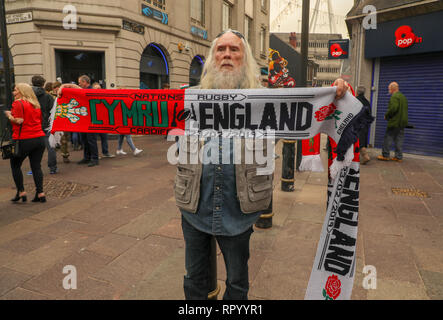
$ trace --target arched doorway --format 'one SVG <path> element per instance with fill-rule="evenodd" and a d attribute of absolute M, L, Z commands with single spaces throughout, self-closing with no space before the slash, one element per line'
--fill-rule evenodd
<path fill-rule="evenodd" d="M 204 62 L 204 57 L 197 55 L 193 58 L 193 59 L 191 63 L 189 75 L 189 83 L 190 87 L 198 85 L 200 82 L 200 78 L 202 73 Z"/>
<path fill-rule="evenodd" d="M 165 83 L 169 85 L 169 66 L 166 54 L 165 53 L 166 51 L 159 45 L 155 43 L 150 43 L 145 49 L 142 55 L 140 62 L 140 89 L 158 89 L 162 88 Z"/>

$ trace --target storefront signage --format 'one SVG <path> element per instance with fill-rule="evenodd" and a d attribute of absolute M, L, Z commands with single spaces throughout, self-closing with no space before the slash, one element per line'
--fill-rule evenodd
<path fill-rule="evenodd" d="M 329 40 L 329 51 L 328 58 L 331 59 L 348 59 L 349 57 L 349 39 L 346 39 L 342 40 Z"/>
<path fill-rule="evenodd" d="M 207 31 L 194 26 L 191 26 L 191 33 L 206 40 L 208 39 L 208 36 Z"/>
<path fill-rule="evenodd" d="M 122 23 L 122 29 L 143 35 L 145 33 L 144 26 L 136 23 L 125 20 L 123 20 Z"/>
<path fill-rule="evenodd" d="M 156 20 L 166 25 L 168 24 L 168 14 L 161 11 L 155 9 L 146 5 L 142 4 L 142 14 L 148 17 Z"/>
<path fill-rule="evenodd" d="M 441 33 L 437 30 L 437 26 L 440 26 L 443 20 L 443 10 L 423 15 L 411 16 L 406 18 L 379 23 L 376 29 L 365 30 L 365 45 L 364 47 L 366 59 L 427 53 L 443 51 L 443 41 L 441 41 Z"/>
<path fill-rule="evenodd" d="M 7 14 L 6 17 L 6 23 L 9 24 L 19 23 L 23 22 L 27 22 L 32 21 L 32 12 L 23 12 L 25 13 Z"/>
<path fill-rule="evenodd" d="M 410 47 L 416 43 L 422 43 L 422 37 L 417 37 L 414 33 L 411 27 L 407 25 L 403 25 L 396 30 L 395 35 L 395 43 L 397 47 L 402 48 L 406 48 Z"/>

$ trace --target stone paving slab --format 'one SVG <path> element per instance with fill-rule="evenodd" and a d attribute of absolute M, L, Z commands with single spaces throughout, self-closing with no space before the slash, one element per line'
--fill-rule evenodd
<path fill-rule="evenodd" d="M 364 232 L 364 243 L 365 261 L 368 265 L 372 265 L 376 267 L 378 277 L 388 279 L 400 281 L 406 281 L 417 284 L 422 284 L 422 282 L 417 267 L 413 258 L 413 253 L 410 247 L 402 241 L 403 237 L 395 235 L 387 235 L 379 233 Z"/>
<path fill-rule="evenodd" d="M 21 255 L 11 260 L 5 264 L 5 267 L 24 273 L 36 276 L 40 274 L 62 259 L 68 256 L 74 252 L 89 245 L 91 243 L 97 240 L 97 237 L 73 232 L 71 232 L 64 237 L 58 238 L 39 248 L 30 252 L 25 255 Z"/>
<path fill-rule="evenodd" d="M 16 287 L 16 288 L 10 291 L 6 294 L 0 297 L 0 300 L 49 300 L 51 299 L 47 296 L 43 295 L 39 293 L 24 289 L 20 287 Z"/>
<path fill-rule="evenodd" d="M 429 300 L 429 297 L 424 286 L 419 284 L 413 283 L 406 281 L 398 281 L 377 277 L 377 288 L 374 290 L 367 290 L 368 294 L 367 295 L 367 300 Z"/>
<path fill-rule="evenodd" d="M 31 277 L 30 275 L 15 271 L 7 268 L 1 267 L 0 268 L 0 296 L 3 295 L 9 291 L 20 285 Z"/>
<path fill-rule="evenodd" d="M 430 299 L 435 300 L 443 300 L 443 273 L 434 272 L 425 270 L 420 270 L 420 273 L 426 288 L 427 295 L 428 295 Z"/>
<path fill-rule="evenodd" d="M 92 252 L 85 250 L 75 252 L 71 255 L 61 259 L 50 268 L 22 284 L 22 288 L 41 293 L 54 299 L 66 298 L 66 295 L 71 291 L 64 288 L 63 283 L 64 279 L 71 271 L 63 273 L 64 268 L 67 266 L 74 266 L 76 270 L 77 280 L 77 290 L 82 288 L 82 282 L 87 280 L 88 277 L 103 267 L 113 259 L 111 257 Z"/>

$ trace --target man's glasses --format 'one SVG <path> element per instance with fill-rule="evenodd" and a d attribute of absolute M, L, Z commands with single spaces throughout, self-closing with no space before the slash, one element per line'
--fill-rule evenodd
<path fill-rule="evenodd" d="M 228 32 L 230 32 L 234 34 L 240 38 L 241 39 L 245 40 L 244 36 L 239 32 L 240 31 L 234 30 L 229 29 L 224 31 L 223 31 L 216 36 L 216 39 L 221 37 L 223 35 Z"/>

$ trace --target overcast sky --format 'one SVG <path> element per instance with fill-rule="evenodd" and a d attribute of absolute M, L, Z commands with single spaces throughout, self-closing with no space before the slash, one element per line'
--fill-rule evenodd
<path fill-rule="evenodd" d="M 270 32 L 301 32 L 301 16 L 302 0 L 270 0 Z M 343 37 L 347 38 L 348 36 L 344 18 L 354 4 L 354 0 L 331 0 L 333 14 L 335 15 L 335 19 L 334 24 L 338 33 L 342 33 Z M 315 33 L 330 33 L 327 0 L 320 0 L 319 14 L 316 25 Z M 313 13 L 317 0 L 310 0 L 311 16 Z M 279 18 L 279 13 L 284 12 Z M 293 5 L 288 6 L 289 2 Z"/>

